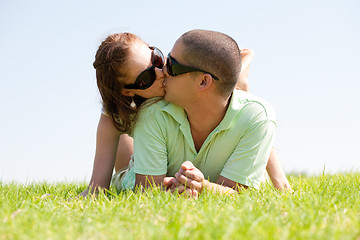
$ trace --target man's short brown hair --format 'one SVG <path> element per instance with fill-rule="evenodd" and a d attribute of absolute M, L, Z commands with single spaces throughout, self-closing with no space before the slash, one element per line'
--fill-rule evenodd
<path fill-rule="evenodd" d="M 214 80 L 217 85 L 217 88 L 220 94 L 226 96 L 230 95 L 234 88 L 239 77 L 241 69 L 241 59 L 240 50 L 235 40 L 226 34 L 214 31 L 204 30 L 192 30 L 185 33 L 179 38 L 185 46 L 182 56 L 187 65 L 201 69 L 210 73 L 218 77 L 220 80 Z"/>

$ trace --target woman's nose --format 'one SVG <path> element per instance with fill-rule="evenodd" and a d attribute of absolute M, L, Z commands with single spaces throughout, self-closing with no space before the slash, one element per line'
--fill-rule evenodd
<path fill-rule="evenodd" d="M 156 80 L 161 79 L 163 79 L 165 75 L 163 69 L 159 68 L 155 68 L 156 78 Z"/>

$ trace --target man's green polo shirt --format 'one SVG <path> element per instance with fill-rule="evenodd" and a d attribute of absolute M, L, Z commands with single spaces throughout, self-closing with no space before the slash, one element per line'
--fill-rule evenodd
<path fill-rule="evenodd" d="M 140 111 L 134 130 L 134 173 L 146 175 L 161 175 L 174 176 L 184 161 L 190 161 L 212 182 L 216 182 L 220 175 L 231 180 L 247 186 L 258 188 L 263 177 L 272 146 L 276 127 L 274 110 L 268 103 L 246 92 L 235 90 L 224 118 L 216 128 L 209 134 L 198 153 L 195 149 L 186 112 L 180 107 L 162 100 L 145 108 Z"/>

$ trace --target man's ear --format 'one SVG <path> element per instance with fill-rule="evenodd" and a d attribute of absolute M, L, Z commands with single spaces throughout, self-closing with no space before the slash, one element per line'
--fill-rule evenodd
<path fill-rule="evenodd" d="M 122 91 L 122 95 L 131 97 L 135 97 L 133 96 L 135 95 L 132 89 L 127 89 L 123 88 Z"/>
<path fill-rule="evenodd" d="M 204 90 L 208 88 L 212 85 L 213 81 L 213 79 L 211 75 L 207 73 L 205 73 L 204 75 L 203 73 L 200 84 L 200 89 Z"/>

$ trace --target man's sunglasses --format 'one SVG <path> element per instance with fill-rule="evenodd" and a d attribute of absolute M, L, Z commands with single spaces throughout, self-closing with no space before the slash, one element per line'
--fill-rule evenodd
<path fill-rule="evenodd" d="M 149 47 L 152 51 L 152 66 L 146 69 L 142 72 L 139 75 L 136 79 L 135 83 L 124 86 L 124 88 L 129 89 L 139 89 L 144 90 L 150 87 L 154 83 L 156 79 L 156 75 L 155 68 L 163 68 L 165 61 L 164 57 L 162 53 L 158 48 L 154 47 Z"/>
<path fill-rule="evenodd" d="M 180 64 L 170 55 L 170 53 L 169 52 L 166 65 L 167 73 L 171 76 L 176 76 L 187 73 L 192 72 L 201 72 L 210 74 L 215 80 L 218 80 L 218 78 L 214 75 L 206 71 L 200 69 Z"/>

